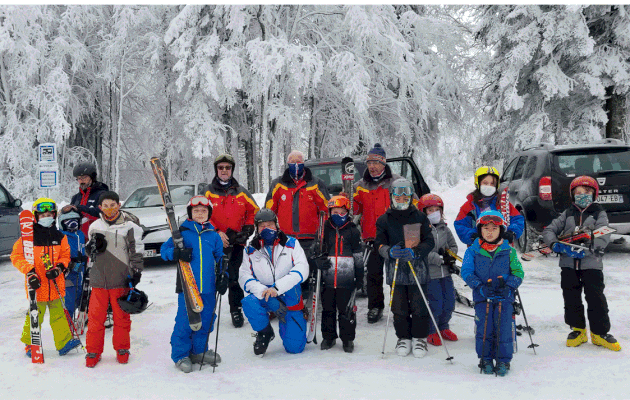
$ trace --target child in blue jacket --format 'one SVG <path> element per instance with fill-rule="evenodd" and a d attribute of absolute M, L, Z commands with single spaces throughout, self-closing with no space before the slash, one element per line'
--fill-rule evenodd
<path fill-rule="evenodd" d="M 65 280 L 66 291 L 64 301 L 69 314 L 73 316 L 75 310 L 79 305 L 82 293 L 83 277 L 87 261 L 87 257 L 85 254 L 85 236 L 83 232 L 79 230 L 80 226 L 81 216 L 73 211 L 62 213 L 59 217 L 60 230 L 67 238 L 71 251 L 71 261 L 68 267 L 68 273 Z"/>
<path fill-rule="evenodd" d="M 512 316 L 515 292 L 521 283 L 524 276 L 523 270 L 515 250 L 502 236 L 508 226 L 498 211 L 486 211 L 481 214 L 477 221 L 478 239 L 467 249 L 462 263 L 461 276 L 473 291 L 473 300 L 475 304 L 476 340 L 476 351 L 480 360 L 479 367 L 486 374 L 495 373 L 500 376 L 505 376 L 508 372 L 513 353 Z M 496 366 L 492 363 L 496 359 Z"/>
<path fill-rule="evenodd" d="M 174 329 L 171 339 L 172 352 L 171 357 L 179 369 L 186 373 L 192 372 L 192 363 L 213 362 L 215 355 L 214 351 L 208 349 L 208 336 L 213 328 L 216 291 L 222 295 L 226 292 L 228 283 L 227 275 L 222 265 L 223 243 L 219 235 L 209 221 L 212 211 L 211 202 L 204 196 L 196 196 L 190 199 L 187 209 L 188 219 L 181 224 L 180 229 L 183 239 L 184 249 L 175 248 L 172 237 L 162 245 L 160 250 L 161 256 L 165 261 L 182 260 L 190 263 L 204 306 L 201 313 L 202 325 L 201 329 L 193 332 L 188 322 L 186 305 L 179 274 L 177 278 L 178 307 Z M 215 267 L 217 263 L 221 272 L 217 275 Z M 220 362 L 220 357 L 217 353 L 215 361 Z"/>

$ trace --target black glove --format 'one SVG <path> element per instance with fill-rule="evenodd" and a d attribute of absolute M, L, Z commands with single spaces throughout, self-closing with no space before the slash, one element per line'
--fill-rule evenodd
<path fill-rule="evenodd" d="M 107 246 L 107 242 L 103 234 L 98 232 L 93 234 L 91 239 L 85 246 L 86 252 L 91 256 L 102 253 L 106 250 Z"/>
<path fill-rule="evenodd" d="M 77 272 L 78 268 L 77 267 L 78 263 L 74 261 L 70 261 L 64 275 L 65 275 L 66 278 L 71 271 Z"/>
<path fill-rule="evenodd" d="M 134 276 L 128 276 L 127 281 L 127 286 L 130 286 L 135 288 L 139 283 L 141 279 L 141 272 L 137 271 L 135 271 L 133 275 Z"/>
<path fill-rule="evenodd" d="M 327 255 L 323 255 L 315 260 L 317 268 L 323 271 L 325 271 L 331 268 L 332 268 L 332 261 L 329 259 Z"/>
<path fill-rule="evenodd" d="M 48 269 L 45 274 L 47 278 L 52 280 L 57 278 L 65 269 L 65 268 L 62 263 L 58 263 L 57 265 Z"/>
<path fill-rule="evenodd" d="M 506 240 L 511 243 L 513 243 L 516 237 L 514 232 L 506 230 L 501 236 L 501 238 Z"/>
<path fill-rule="evenodd" d="M 254 231 L 255 229 L 253 225 L 244 225 L 240 233 L 239 231 L 236 235 L 234 242 L 235 245 L 240 245 L 244 246 L 247 242 L 247 241 Z"/>
<path fill-rule="evenodd" d="M 450 266 L 454 266 L 457 260 L 449 252 L 444 250 L 445 249 L 439 249 L 438 254 L 442 256 L 443 261 L 444 265 Z"/>
<path fill-rule="evenodd" d="M 173 259 L 176 260 L 180 260 L 186 262 L 191 262 L 192 258 L 192 249 L 190 248 L 183 248 L 181 249 L 177 247 L 175 247 L 173 251 Z"/>
<path fill-rule="evenodd" d="M 286 317 L 288 310 L 288 309 L 285 303 L 279 298 L 278 297 L 279 302 L 279 306 L 277 310 L 274 312 L 280 322 L 286 324 Z"/>
<path fill-rule="evenodd" d="M 474 242 L 478 237 L 479 239 L 479 235 L 478 232 L 474 232 L 471 236 L 471 242 Z"/>
<path fill-rule="evenodd" d="M 221 295 L 223 295 L 227 292 L 229 281 L 227 274 L 223 272 L 218 275 L 216 279 L 216 284 L 215 282 L 217 292 Z"/>
<path fill-rule="evenodd" d="M 225 233 L 228 238 L 228 243 L 231 247 L 232 246 L 235 244 L 236 237 L 238 233 L 234 230 L 230 228 L 228 228 Z"/>
<path fill-rule="evenodd" d="M 26 274 L 26 278 L 29 286 L 31 289 L 36 290 L 40 288 L 41 286 L 41 282 L 34 268 L 33 268 Z"/>

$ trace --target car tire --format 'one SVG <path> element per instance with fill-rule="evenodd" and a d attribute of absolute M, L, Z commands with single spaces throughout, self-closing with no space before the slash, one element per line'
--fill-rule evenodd
<path fill-rule="evenodd" d="M 523 233 L 520 238 L 516 240 L 515 246 L 517 250 L 521 253 L 527 252 L 531 250 L 533 244 L 538 242 L 539 233 L 535 229 L 529 225 L 526 218 L 524 218 L 524 228 Z"/>

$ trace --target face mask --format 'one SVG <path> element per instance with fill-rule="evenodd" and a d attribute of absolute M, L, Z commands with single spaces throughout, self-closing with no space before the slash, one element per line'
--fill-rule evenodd
<path fill-rule="evenodd" d="M 435 225 L 441 221 L 441 213 L 440 211 L 436 211 L 432 213 L 427 215 L 429 222 L 433 225 Z"/>
<path fill-rule="evenodd" d="M 117 205 L 116 207 L 108 208 L 102 208 L 101 210 L 105 217 L 107 219 L 111 221 L 113 219 L 117 216 L 119 208 Z"/>
<path fill-rule="evenodd" d="M 263 240 L 266 246 L 267 245 L 272 245 L 275 241 L 278 235 L 278 234 L 277 230 L 274 230 L 269 228 L 265 228 L 260 232 L 260 236 Z"/>
<path fill-rule="evenodd" d="M 38 220 L 38 224 L 46 228 L 51 227 L 55 220 L 53 217 L 43 217 Z"/>
<path fill-rule="evenodd" d="M 294 179 L 299 179 L 302 175 L 304 171 L 304 163 L 296 163 L 292 164 L 288 164 L 290 176 Z"/>
<path fill-rule="evenodd" d="M 494 195 L 496 192 L 496 187 L 488 185 L 481 185 L 480 187 L 480 191 L 483 196 L 488 197 Z"/>
<path fill-rule="evenodd" d="M 348 219 L 348 215 L 347 213 L 343 215 L 335 214 L 334 213 L 331 217 L 332 222 L 335 226 L 340 227 L 344 225 L 347 221 Z"/>
<path fill-rule="evenodd" d="M 72 219 L 70 220 L 64 220 L 61 224 L 63 230 L 70 232 L 75 232 L 78 230 L 79 226 L 79 221 L 77 220 Z"/>
<path fill-rule="evenodd" d="M 582 209 L 586 209 L 593 201 L 593 197 L 590 193 L 587 193 L 583 194 L 576 194 L 574 197 L 574 201 L 576 205 Z"/>

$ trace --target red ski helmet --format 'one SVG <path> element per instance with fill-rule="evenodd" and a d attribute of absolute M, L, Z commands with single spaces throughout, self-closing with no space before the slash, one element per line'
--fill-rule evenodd
<path fill-rule="evenodd" d="M 599 186 L 596 180 L 589 176 L 583 175 L 585 176 L 580 176 L 573 179 L 570 185 L 570 195 L 573 200 L 573 191 L 576 187 L 581 186 L 589 187 L 595 190 L 594 197 L 594 202 L 598 198 L 599 192 Z"/>
<path fill-rule="evenodd" d="M 418 208 L 420 211 L 424 212 L 425 208 L 432 206 L 436 206 L 440 207 L 443 213 L 444 208 L 444 204 L 442 199 L 437 195 L 429 193 L 424 195 L 419 199 Z"/>

